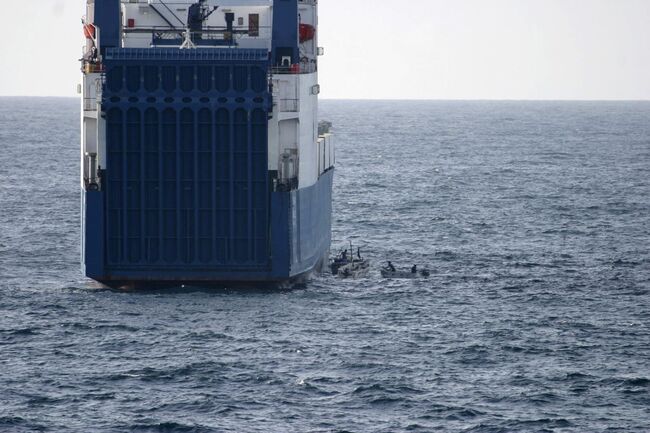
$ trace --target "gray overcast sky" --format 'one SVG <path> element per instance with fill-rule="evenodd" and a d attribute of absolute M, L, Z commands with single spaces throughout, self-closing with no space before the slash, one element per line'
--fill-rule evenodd
<path fill-rule="evenodd" d="M 411 0 L 399 2 L 384 0 L 320 0 L 320 44 L 326 48 L 326 56 L 322 58 L 320 80 L 325 98 L 430 99 L 650 99 L 650 0 Z M 17 2 L 4 1 L 0 45 L 0 95 L 74 96 L 82 42 L 80 22 L 84 0 L 38 0 Z"/>

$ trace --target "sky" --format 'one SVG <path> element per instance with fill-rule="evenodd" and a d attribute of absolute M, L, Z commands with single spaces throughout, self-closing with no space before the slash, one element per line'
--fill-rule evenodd
<path fill-rule="evenodd" d="M 578 100 L 650 99 L 650 0 L 411 0 L 401 1 L 375 0 L 320 0 L 320 45 L 326 49 L 320 64 L 321 97 L 335 99 L 451 99 Z M 41 96 L 76 96 L 82 40 L 80 21 L 85 0 L 38 0 L 4 3 L 0 33 L 0 95 Z"/>

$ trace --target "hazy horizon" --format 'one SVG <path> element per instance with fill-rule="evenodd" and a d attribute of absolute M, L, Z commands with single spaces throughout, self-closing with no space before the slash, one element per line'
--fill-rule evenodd
<path fill-rule="evenodd" d="M 320 63 L 320 80 L 323 99 L 343 100 L 562 101 L 650 101 L 650 24 L 650 1 L 640 0 L 493 0 L 486 2 L 482 0 L 411 0 L 406 8 L 384 0 L 372 2 L 320 1 L 320 45 L 326 48 Z M 0 96 L 75 96 L 76 86 L 80 80 L 79 63 L 82 41 L 80 18 L 83 13 L 85 0 L 44 0 L 40 2 L 6 4 L 7 16 L 30 16 L 30 32 L 25 32 L 21 19 L 6 22 L 0 44 L 0 54 L 8 66 L 0 70 Z M 20 44 L 13 42 L 12 34 L 22 37 Z"/>

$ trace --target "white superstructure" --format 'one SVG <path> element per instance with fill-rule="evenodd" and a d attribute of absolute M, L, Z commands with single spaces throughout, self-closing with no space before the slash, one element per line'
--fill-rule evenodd
<path fill-rule="evenodd" d="M 301 40 L 299 45 L 300 63 L 271 69 L 273 104 L 272 117 L 269 121 L 268 170 L 278 172 L 279 182 L 297 181 L 298 188 L 308 187 L 314 184 L 322 173 L 335 165 L 335 153 L 333 139 L 327 129 L 319 131 L 318 112 L 318 97 L 320 90 L 318 79 L 318 55 L 325 51 L 318 47 L 318 34 L 314 29 L 318 27 L 317 0 L 300 0 L 299 5 Z M 87 14 L 84 18 L 87 39 L 83 50 L 82 103 L 82 178 L 86 186 L 97 183 L 97 169 L 106 166 L 104 120 L 98 115 L 101 111 L 102 72 L 101 57 L 98 53 L 101 46 L 101 29 L 92 26 L 95 0 L 88 0 Z M 121 48 L 136 48 L 177 47 L 189 37 L 190 32 L 187 28 L 188 11 L 194 0 L 121 0 Z M 230 35 L 238 48 L 272 49 L 273 0 L 209 0 L 208 8 L 218 7 L 205 21 L 203 40 L 221 41 Z M 227 14 L 234 14 L 233 35 L 223 34 Z M 201 45 L 201 49 L 207 47 L 223 50 L 231 49 L 230 45 Z"/>

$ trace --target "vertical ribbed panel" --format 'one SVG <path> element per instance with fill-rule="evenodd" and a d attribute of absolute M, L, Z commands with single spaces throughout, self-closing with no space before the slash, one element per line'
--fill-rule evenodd
<path fill-rule="evenodd" d="M 174 273 L 183 278 L 190 278 L 192 270 L 223 272 L 245 269 L 262 270 L 269 267 L 269 194 L 267 136 L 270 99 L 265 61 L 257 60 L 238 61 L 150 60 L 139 58 L 135 61 L 129 58 L 109 60 L 103 98 L 106 125 L 107 163 L 104 182 L 106 194 L 106 257 L 108 270 L 126 270 Z"/>

